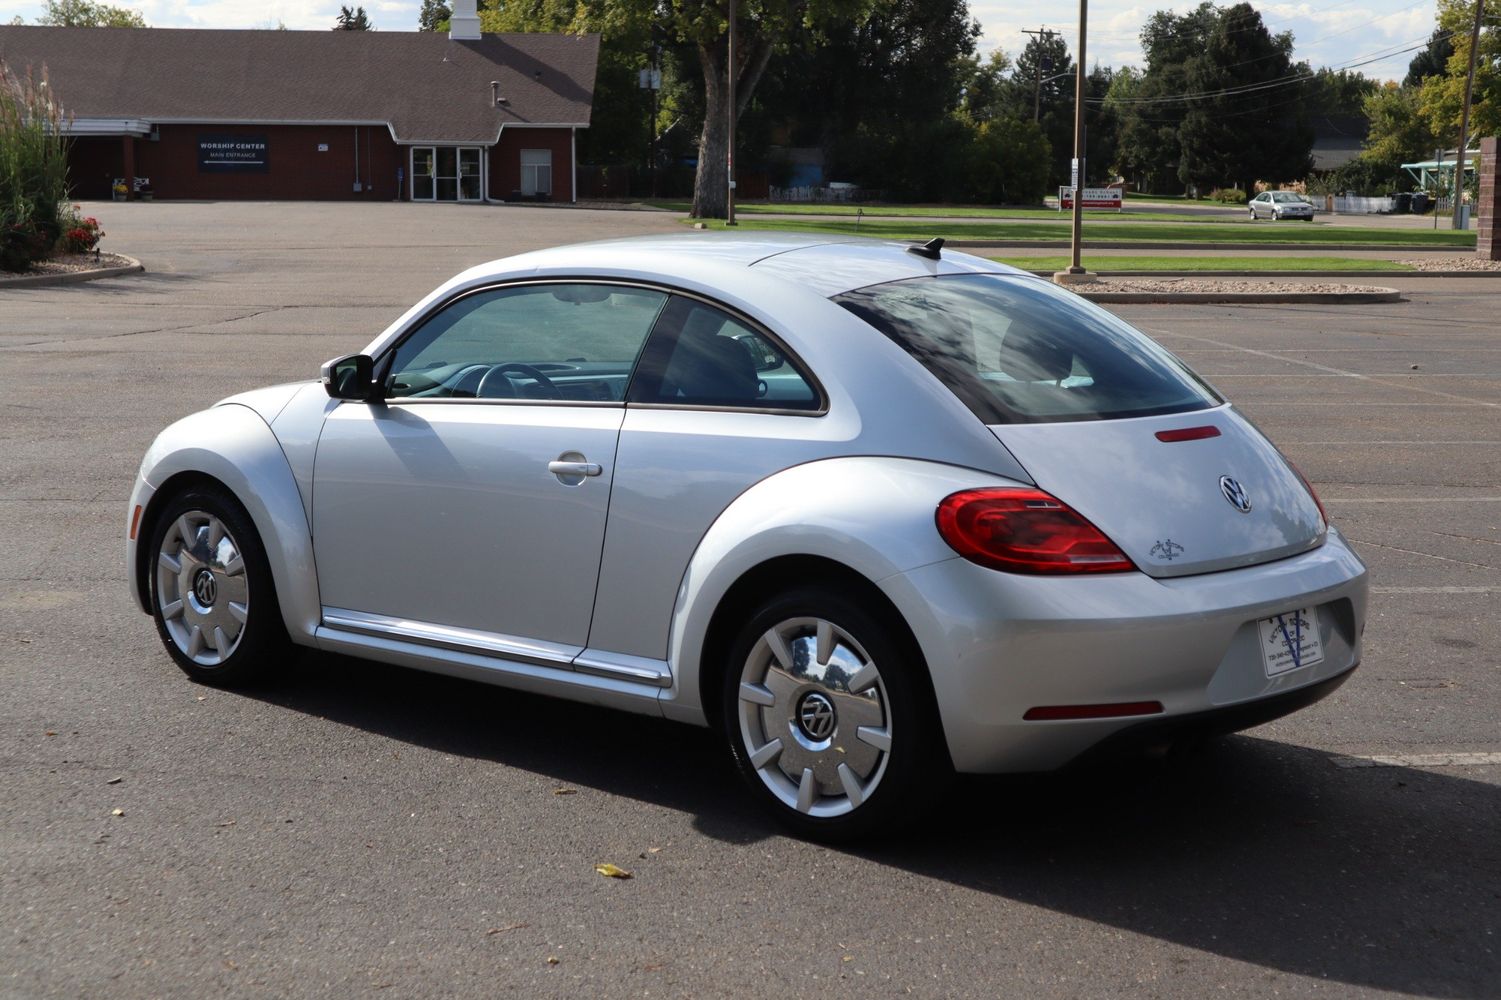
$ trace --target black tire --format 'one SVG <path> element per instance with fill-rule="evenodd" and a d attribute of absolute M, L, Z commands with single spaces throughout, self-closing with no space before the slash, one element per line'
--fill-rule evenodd
<path fill-rule="evenodd" d="M 769 599 L 751 615 L 732 642 L 721 688 L 723 731 L 734 763 L 759 803 L 793 833 L 831 843 L 896 832 L 925 813 L 952 776 L 923 665 L 911 642 L 853 598 L 830 587 L 802 586 Z M 781 625 L 789 635 L 813 630 L 795 640 L 811 653 L 796 670 L 809 671 L 801 677 L 779 676 L 771 683 L 777 660 L 764 636 Z M 786 772 L 812 760 L 820 789 L 836 788 L 833 794 L 817 792 L 810 812 L 788 799 L 802 789 Z M 824 742 L 815 742 L 799 717 L 805 708 L 821 709 L 820 696 L 828 708 L 832 728 Z M 831 625 L 833 656 L 841 668 L 818 679 L 818 621 Z M 887 749 L 874 749 L 858 731 L 881 727 L 860 727 L 878 704 L 885 727 Z M 742 698 L 742 685 L 764 673 L 763 688 L 780 688 L 775 705 Z M 840 767 L 858 766 L 861 801 L 851 803 Z M 768 749 L 775 739 L 788 747 L 760 769 L 751 761 L 757 751 Z M 879 679 L 857 693 L 848 688 L 874 663 Z M 817 815 L 819 810 L 835 810 L 837 814 Z M 879 763 L 865 763 L 873 752 Z"/>
<path fill-rule="evenodd" d="M 156 518 L 149 542 L 147 577 L 153 618 L 160 638 L 172 659 L 193 681 L 219 687 L 245 686 L 264 680 L 285 661 L 291 651 L 264 547 L 249 515 L 233 496 L 219 487 L 197 485 L 170 499 Z M 160 558 L 166 550 L 174 551 L 182 571 L 173 571 Z M 221 543 L 208 548 L 215 522 L 222 526 Z M 195 537 L 190 545 L 183 537 L 184 528 Z M 220 641 L 229 647 L 227 653 L 216 647 Z M 239 628 L 230 641 L 226 640 L 237 623 Z M 202 580 L 204 573 L 215 579 L 212 583 Z M 201 637 L 194 639 L 192 628 L 197 627 Z"/>

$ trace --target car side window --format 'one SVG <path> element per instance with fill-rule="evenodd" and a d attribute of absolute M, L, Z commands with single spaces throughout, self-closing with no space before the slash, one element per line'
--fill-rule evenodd
<path fill-rule="evenodd" d="M 674 296 L 665 308 L 644 352 L 628 397 L 630 403 L 778 410 L 817 410 L 822 407 L 820 395 L 801 367 L 771 338 L 723 310 L 684 296 Z"/>
<path fill-rule="evenodd" d="M 622 402 L 637 358 L 669 295 L 660 291 L 608 284 L 559 283 L 509 286 L 471 293 L 451 302 L 429 318 L 397 347 L 386 378 L 387 398 L 454 398 Z"/>

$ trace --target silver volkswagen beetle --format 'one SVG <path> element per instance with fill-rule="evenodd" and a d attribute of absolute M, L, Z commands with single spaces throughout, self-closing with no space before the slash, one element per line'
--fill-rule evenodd
<path fill-rule="evenodd" d="M 226 686 L 256 680 L 296 644 L 716 727 L 756 797 L 800 834 L 836 839 L 888 828 L 914 815 L 950 773 L 1052 770 L 1102 746 L 1245 728 L 1313 703 L 1344 682 L 1359 662 L 1368 574 L 1298 472 L 1247 419 L 1174 356 L 1104 310 L 1029 274 L 929 244 L 687 234 L 558 248 L 500 260 L 465 271 L 416 304 L 359 353 L 326 363 L 321 380 L 245 392 L 168 426 L 148 449 L 129 504 L 127 553 L 130 587 L 173 659 L 193 680 Z"/>

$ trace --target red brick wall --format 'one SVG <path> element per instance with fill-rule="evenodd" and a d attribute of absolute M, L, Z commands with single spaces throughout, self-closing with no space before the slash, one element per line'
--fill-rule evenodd
<path fill-rule="evenodd" d="M 570 129 L 518 128 L 506 128 L 502 130 L 500 142 L 491 150 L 490 171 L 490 196 L 504 201 L 520 190 L 520 154 L 522 149 L 550 149 L 552 154 L 552 200 L 566 202 L 572 200 L 572 169 Z"/>
<path fill-rule="evenodd" d="M 1494 261 L 1501 260 L 1501 227 L 1498 223 L 1498 217 L 1501 213 L 1501 172 L 1498 154 L 1498 138 L 1493 136 L 1480 140 L 1479 195 L 1475 208 L 1479 216 L 1477 238 L 1477 254 L 1483 259 Z"/>
<path fill-rule="evenodd" d="M 354 126 L 161 125 L 159 141 L 136 139 L 136 175 L 150 178 L 156 199 L 267 200 L 392 200 L 397 197 L 396 170 L 406 164 L 405 148 L 396 146 L 385 126 Z M 269 170 L 265 173 L 215 173 L 199 171 L 197 142 L 200 134 L 265 136 Z M 80 141 L 72 157 L 75 182 L 93 176 L 106 161 L 119 171 L 121 139 Z M 357 130 L 360 180 L 365 190 L 354 192 Z M 113 159 L 95 144 L 114 146 Z M 318 152 L 319 143 L 327 144 L 328 152 Z M 108 197 L 107 190 L 96 196 Z"/>

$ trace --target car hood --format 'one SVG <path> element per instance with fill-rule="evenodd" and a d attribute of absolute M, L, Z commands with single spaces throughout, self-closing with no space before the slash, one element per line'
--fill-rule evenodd
<path fill-rule="evenodd" d="M 214 406 L 234 405 L 242 405 L 254 410 L 268 425 L 274 420 L 297 393 L 311 383 L 304 381 L 276 385 L 239 393 L 218 401 Z"/>

